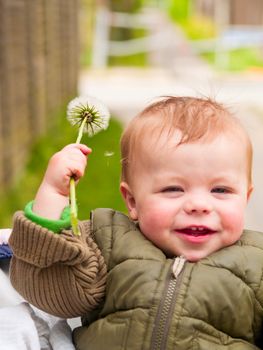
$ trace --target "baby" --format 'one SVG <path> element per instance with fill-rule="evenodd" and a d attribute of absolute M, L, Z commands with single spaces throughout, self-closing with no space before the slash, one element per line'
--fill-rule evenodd
<path fill-rule="evenodd" d="M 263 349 L 263 233 L 244 230 L 244 212 L 253 188 L 251 171 L 252 165 L 252 147 L 248 135 L 238 120 L 222 105 L 210 99 L 189 97 L 165 97 L 150 105 L 132 120 L 124 132 L 121 140 L 122 162 L 122 174 L 120 188 L 130 216 L 108 209 L 96 209 L 91 214 L 90 220 L 80 222 L 81 237 L 74 236 L 71 231 L 67 205 L 69 200 L 69 180 L 73 175 L 77 181 L 84 175 L 88 155 L 92 152 L 87 146 L 74 144 L 67 146 L 52 157 L 34 201 L 26 206 L 25 210 L 16 214 L 10 243 L 14 253 L 11 269 L 12 282 L 18 291 L 29 301 L 45 311 L 61 317 L 82 316 L 83 325 L 73 333 L 76 349 L 141 349 L 181 349 Z"/>

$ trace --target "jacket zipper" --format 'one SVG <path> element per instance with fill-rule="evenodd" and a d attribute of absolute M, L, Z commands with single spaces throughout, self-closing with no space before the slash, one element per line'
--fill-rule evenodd
<path fill-rule="evenodd" d="M 177 293 L 179 282 L 179 274 L 181 279 L 182 274 L 180 275 L 184 267 L 186 261 L 184 257 L 177 257 L 174 261 L 172 267 L 172 271 L 169 271 L 168 277 L 166 283 L 164 294 L 159 307 L 154 325 L 153 332 L 150 350 L 166 350 L 166 342 L 168 334 L 169 329 L 170 321 L 173 315 L 172 312 L 174 309 Z"/>

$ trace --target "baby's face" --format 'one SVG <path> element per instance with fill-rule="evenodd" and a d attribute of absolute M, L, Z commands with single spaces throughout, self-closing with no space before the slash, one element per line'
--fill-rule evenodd
<path fill-rule="evenodd" d="M 241 236 L 244 223 L 244 213 L 251 190 L 248 184 L 247 171 L 246 149 L 242 142 L 234 138 L 228 138 L 221 136 L 210 142 L 198 142 L 180 145 L 176 148 L 173 139 L 165 140 L 160 139 L 153 148 L 143 149 L 132 174 L 133 179 L 131 184 L 122 183 L 121 188 L 129 210 L 131 218 L 138 221 L 143 234 L 157 246 L 170 256 L 183 256 L 190 261 L 197 261 L 220 249 L 236 242 Z"/>

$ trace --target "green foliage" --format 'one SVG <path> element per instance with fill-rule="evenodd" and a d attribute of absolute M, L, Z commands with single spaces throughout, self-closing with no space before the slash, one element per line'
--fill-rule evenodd
<path fill-rule="evenodd" d="M 117 0 L 110 0 L 109 2 L 109 6 L 111 10 L 112 11 L 123 12 L 132 13 L 136 12 L 141 9 L 142 5 L 144 4 L 144 0 L 127 0 L 123 1 Z"/>
<path fill-rule="evenodd" d="M 262 54 L 259 49 L 253 48 L 245 48 L 243 49 L 239 49 L 223 53 L 221 55 L 225 55 L 222 60 L 217 60 L 215 52 L 203 54 L 203 57 L 206 59 L 218 69 L 224 70 L 237 71 L 235 72 L 247 70 L 251 68 L 259 67 L 263 67 L 263 59 Z M 224 65 L 220 64 L 223 60 Z"/>
<path fill-rule="evenodd" d="M 192 16 L 191 16 L 187 19 L 181 22 L 181 26 L 189 39 L 194 40 L 206 39 L 213 38 L 216 36 L 217 32 L 216 27 L 212 20 L 207 17 L 195 15 L 194 15 Z"/>
<path fill-rule="evenodd" d="M 181 26 L 189 39 L 194 40 L 202 39 L 211 38 L 215 37 L 216 33 L 216 27 L 214 23 L 210 18 L 191 12 L 191 0 L 182 0 L 180 1 L 168 0 L 167 10 L 169 15 L 172 20 Z"/>
<path fill-rule="evenodd" d="M 120 162 L 119 141 L 122 130 L 120 123 L 112 118 L 108 129 L 91 138 L 85 135 L 82 142 L 87 144 L 93 151 L 89 157 L 88 168 L 84 178 L 81 179 L 77 187 L 77 198 L 79 210 L 79 219 L 85 219 L 89 218 L 89 211 L 97 207 L 111 207 L 115 209 L 125 211 L 125 207 L 119 192 Z M 67 144 L 75 141 L 77 136 L 77 131 L 74 127 L 70 126 L 63 113 L 58 119 L 55 127 L 32 147 L 32 153 L 25 171 L 21 176 L 16 185 L 10 190 L 6 192 L 2 191 L 1 195 L 0 214 L 0 227 L 10 227 L 12 224 L 12 219 L 13 213 L 17 210 L 22 210 L 27 202 L 33 199 L 43 176 L 50 157 Z M 113 153 L 113 156 L 104 156 L 108 153 Z"/>
<path fill-rule="evenodd" d="M 134 67 L 145 67 L 148 65 L 147 54 L 143 53 L 139 53 L 141 54 L 131 55 L 127 56 L 109 57 L 109 65 L 113 67 L 115 66 Z"/>
<path fill-rule="evenodd" d="M 189 1 L 191 0 L 182 0 L 178 1 L 172 0 L 168 0 L 167 3 L 167 5 L 168 11 L 172 19 L 178 22 L 181 22 L 186 20 L 188 16 L 189 5 Z"/>

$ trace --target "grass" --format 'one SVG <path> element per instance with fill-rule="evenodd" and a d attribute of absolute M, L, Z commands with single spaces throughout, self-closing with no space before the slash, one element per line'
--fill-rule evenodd
<path fill-rule="evenodd" d="M 125 211 L 125 207 L 119 192 L 120 160 L 119 145 L 119 141 L 122 130 L 122 125 L 113 117 L 107 130 L 101 132 L 91 139 L 84 135 L 82 142 L 87 144 L 91 147 L 93 151 L 89 158 L 88 167 L 85 175 L 80 181 L 77 187 L 77 197 L 80 219 L 85 219 L 89 218 L 89 211 L 97 207 L 111 207 L 115 209 Z M 12 189 L 6 192 L 2 191 L 1 196 L 0 213 L 0 227 L 11 227 L 13 213 L 18 210 L 22 210 L 27 202 L 33 199 L 39 185 L 43 176 L 50 157 L 67 144 L 76 141 L 77 130 L 68 123 L 65 118 L 63 112 L 63 115 L 58 116 L 57 125 L 44 137 L 35 144 L 32 149 L 32 153 L 25 170 Z M 104 154 L 112 154 L 110 157 Z"/>
<path fill-rule="evenodd" d="M 259 67 L 263 67 L 263 61 L 262 54 L 259 49 L 252 48 L 243 49 L 239 49 L 231 51 L 225 53 L 225 58 L 226 64 L 222 67 L 218 66 L 216 62 L 216 57 L 214 52 L 204 54 L 203 57 L 210 63 L 214 65 L 218 69 L 224 69 L 235 72 L 245 71 L 251 68 Z"/>

